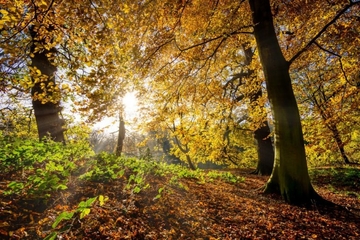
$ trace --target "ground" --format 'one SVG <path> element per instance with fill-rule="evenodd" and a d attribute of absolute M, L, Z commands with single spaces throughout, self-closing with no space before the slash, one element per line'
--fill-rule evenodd
<path fill-rule="evenodd" d="M 75 178 L 71 181 L 68 189 L 56 193 L 48 200 L 26 200 L 1 194 L 0 199 L 0 239 L 41 239 L 52 236 L 56 239 L 360 239 L 360 180 L 348 178 L 349 183 L 336 179 L 336 174 L 327 175 L 320 171 L 314 173 L 312 177 L 316 190 L 322 197 L 340 206 L 323 206 L 315 203 L 309 207 L 292 206 L 284 202 L 280 197 L 265 195 L 261 192 L 261 188 L 268 178 L 250 174 L 251 169 L 231 170 L 234 175 L 241 176 L 242 181 L 231 183 L 218 179 L 204 182 L 192 177 L 183 178 L 175 181 L 168 176 L 146 175 L 146 185 L 138 194 L 126 188 L 126 176 L 106 183 L 84 181 Z M 51 227 L 59 214 L 65 211 L 76 211 L 80 202 L 101 195 L 88 209 L 90 209 L 81 220 L 79 211 L 67 219 L 62 220 L 55 228 Z M 5 189 L 7 182 L 3 176 L 0 187 L 0 194 Z M 338 171 L 339 179 L 345 177 Z"/>

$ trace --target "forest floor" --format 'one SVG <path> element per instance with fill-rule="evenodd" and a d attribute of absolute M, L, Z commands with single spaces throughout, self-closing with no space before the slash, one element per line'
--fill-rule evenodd
<path fill-rule="evenodd" d="M 315 203 L 306 208 L 287 204 L 279 196 L 263 195 L 261 188 L 268 178 L 250 174 L 250 169 L 241 170 L 232 170 L 232 174 L 243 177 L 243 181 L 236 183 L 229 183 L 219 180 L 204 183 L 190 177 L 173 182 L 166 176 L 146 175 L 146 181 L 149 185 L 138 193 L 125 191 L 127 182 L 124 177 L 107 183 L 99 183 L 81 180 L 74 178 L 67 189 L 55 194 L 45 202 L 38 200 L 26 200 L 3 195 L 2 193 L 8 183 L 0 174 L 0 239 L 43 239 L 47 236 L 51 239 L 347 239 L 360 239 L 360 169 L 352 170 L 353 174 L 340 170 L 317 170 L 311 175 L 317 192 L 327 200 L 339 205 L 337 206 L 323 206 Z M 65 217 L 55 228 L 50 227 L 62 212 L 77 210 L 79 202 L 102 195 L 85 212 L 84 217 L 80 219 L 79 211 L 72 216 Z"/>

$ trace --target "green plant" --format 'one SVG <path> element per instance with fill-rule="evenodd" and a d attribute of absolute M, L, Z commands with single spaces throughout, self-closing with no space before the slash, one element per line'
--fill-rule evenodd
<path fill-rule="evenodd" d="M 146 184 L 145 181 L 144 173 L 142 172 L 138 172 L 138 173 L 130 175 L 128 182 L 125 188 L 126 189 L 132 189 L 132 192 L 135 193 L 139 193 L 140 191 L 149 187 L 149 184 Z"/>
<path fill-rule="evenodd" d="M 62 143 L 54 142 L 49 139 L 43 142 L 33 139 L 23 139 L 12 137 L 4 137 L 0 136 L 0 144 L 4 148 L 0 148 L 0 170 L 7 172 L 19 172 L 22 179 L 17 181 L 13 181 L 8 185 L 8 189 L 3 193 L 8 195 L 15 194 L 27 194 L 21 197 L 33 197 L 40 198 L 49 197 L 54 190 L 62 190 L 67 188 L 67 184 L 72 173 L 76 171 L 79 166 L 78 164 L 88 153 L 91 157 L 91 152 L 87 151 L 89 148 L 88 144 L 70 143 L 63 145 Z M 84 150 L 84 152 L 79 151 Z"/>
<path fill-rule="evenodd" d="M 90 213 L 94 203 L 98 198 L 99 204 L 99 206 L 103 206 L 108 199 L 108 197 L 101 195 L 92 198 L 90 198 L 85 201 L 81 201 L 78 205 L 76 209 L 72 211 L 65 211 L 59 214 L 52 225 L 53 230 L 54 229 L 58 226 L 61 221 L 75 219 L 77 212 L 78 214 L 79 219 L 82 219 Z M 55 240 L 59 232 L 56 231 L 51 233 L 43 240 L 47 239 L 48 240 Z"/>
<path fill-rule="evenodd" d="M 92 167 L 88 172 L 87 172 L 81 175 L 80 178 L 81 179 L 99 182 L 106 182 L 123 176 L 125 172 L 124 168 L 122 166 L 123 164 L 121 163 L 122 159 L 117 157 L 113 154 L 105 153 L 107 152 L 103 152 L 95 156 L 95 159 L 88 163 L 90 163 Z"/>
<path fill-rule="evenodd" d="M 155 196 L 154 200 L 157 199 L 161 198 L 162 194 L 163 190 L 164 192 L 165 187 L 162 187 L 158 189 L 158 194 Z"/>

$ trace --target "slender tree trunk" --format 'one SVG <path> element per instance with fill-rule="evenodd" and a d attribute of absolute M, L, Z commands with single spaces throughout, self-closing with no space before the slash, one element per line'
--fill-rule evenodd
<path fill-rule="evenodd" d="M 341 155 L 343 159 L 346 164 L 351 164 L 351 163 L 348 158 L 345 151 L 344 146 L 345 145 L 342 140 L 340 136 L 339 130 L 338 129 L 336 125 L 330 125 L 332 126 L 328 126 L 328 127 L 331 131 L 335 140 Z"/>
<path fill-rule="evenodd" d="M 186 159 L 190 169 L 195 170 L 196 170 L 196 168 L 194 164 L 193 164 L 189 155 L 187 153 L 186 155 Z"/>
<path fill-rule="evenodd" d="M 333 137 L 335 140 L 341 155 L 343 159 L 346 164 L 351 164 L 347 156 L 344 148 L 344 144 L 341 138 L 340 133 L 337 127 L 336 123 L 327 123 L 330 118 L 331 118 L 333 114 L 329 111 L 327 115 L 326 106 L 324 103 L 327 99 L 325 98 L 325 94 L 321 95 L 324 96 L 323 99 L 325 101 L 323 103 L 314 96 L 313 96 L 312 100 L 316 105 L 318 109 L 326 127 L 332 132 Z"/>
<path fill-rule="evenodd" d="M 64 120 L 60 118 L 60 113 L 61 109 L 60 105 L 59 92 L 53 89 L 55 85 L 55 73 L 57 69 L 56 67 L 48 57 L 56 53 L 56 48 L 47 49 L 44 47 L 47 43 L 44 37 L 37 34 L 37 30 L 34 26 L 30 27 L 30 31 L 32 38 L 32 44 L 30 49 L 32 62 L 30 66 L 34 69 L 40 70 L 37 75 L 33 73 L 32 78 L 34 85 L 31 90 L 32 102 L 40 140 L 41 140 L 45 137 L 49 137 L 53 140 L 59 142 L 65 142 L 63 131 Z"/>
<path fill-rule="evenodd" d="M 116 150 L 116 156 L 121 156 L 123 146 L 123 142 L 125 137 L 125 123 L 122 114 L 120 114 L 119 121 L 119 129 L 117 145 Z"/>
<path fill-rule="evenodd" d="M 266 193 L 280 193 L 286 201 L 292 204 L 310 203 L 312 199 L 319 197 L 313 188 L 310 181 L 306 160 L 304 144 L 299 112 L 291 84 L 289 72 L 289 65 L 282 53 L 275 32 L 269 0 L 249 0 L 253 16 L 254 30 L 258 50 L 266 81 L 269 100 L 271 105 L 274 119 L 275 162 L 272 174 L 266 185 L 265 190 Z"/>

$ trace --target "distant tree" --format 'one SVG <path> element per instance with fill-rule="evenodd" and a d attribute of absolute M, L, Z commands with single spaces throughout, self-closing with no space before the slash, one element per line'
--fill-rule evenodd
<path fill-rule="evenodd" d="M 125 124 L 124 119 L 122 113 L 120 113 L 119 116 L 119 127 L 117 143 L 116 150 L 116 156 L 121 156 L 121 155 L 123 148 L 125 136 Z"/>

